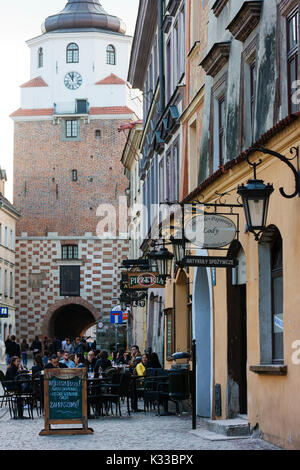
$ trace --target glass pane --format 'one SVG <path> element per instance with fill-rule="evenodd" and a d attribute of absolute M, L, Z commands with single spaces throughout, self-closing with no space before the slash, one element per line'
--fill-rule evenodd
<path fill-rule="evenodd" d="M 288 22 L 288 33 L 289 31 L 288 46 L 289 52 L 295 47 L 297 46 L 298 40 L 298 14 L 297 12 Z"/>
<path fill-rule="evenodd" d="M 252 227 L 262 227 L 263 222 L 264 204 L 264 200 L 262 199 L 249 199 L 248 202 L 251 221 Z"/>

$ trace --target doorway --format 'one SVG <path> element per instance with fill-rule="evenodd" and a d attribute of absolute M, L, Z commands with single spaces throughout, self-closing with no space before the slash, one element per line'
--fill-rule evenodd
<path fill-rule="evenodd" d="M 227 407 L 227 419 L 235 418 L 239 414 L 247 414 L 247 316 L 246 257 L 243 249 L 239 242 L 235 242 L 230 248 L 228 256 L 233 257 L 238 259 L 239 263 L 237 268 L 227 270 L 227 305 L 228 319 L 227 323 L 228 337 L 228 346 L 227 350 L 228 370 L 227 391 L 226 395 Z"/>

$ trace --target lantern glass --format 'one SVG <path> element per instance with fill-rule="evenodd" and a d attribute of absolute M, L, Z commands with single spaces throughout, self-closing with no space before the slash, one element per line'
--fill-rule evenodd
<path fill-rule="evenodd" d="M 248 227 L 249 232 L 264 231 L 266 227 L 267 218 L 268 212 L 269 200 L 270 196 L 274 190 L 273 186 L 269 184 L 265 185 L 262 180 L 249 180 L 246 186 L 243 185 L 238 188 L 238 193 L 242 197 L 246 220 Z"/>
<path fill-rule="evenodd" d="M 168 251 L 165 247 L 162 247 L 159 251 L 156 257 L 157 261 L 158 269 L 159 274 L 163 277 L 166 278 L 170 276 L 171 274 L 172 264 L 174 255 Z"/>

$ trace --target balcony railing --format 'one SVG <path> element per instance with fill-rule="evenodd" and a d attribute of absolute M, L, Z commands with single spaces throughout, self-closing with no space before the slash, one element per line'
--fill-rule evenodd
<path fill-rule="evenodd" d="M 54 103 L 54 114 L 57 115 L 84 115 L 89 113 L 89 104 L 87 100 L 77 100 L 74 102 L 64 102 Z"/>

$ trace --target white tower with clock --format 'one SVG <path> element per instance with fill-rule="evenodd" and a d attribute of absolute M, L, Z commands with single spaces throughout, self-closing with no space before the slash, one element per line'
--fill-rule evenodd
<path fill-rule="evenodd" d="M 54 109 L 55 114 L 67 114 L 78 110 L 78 101 L 83 110 L 86 102 L 87 109 L 110 107 L 127 107 L 135 112 L 139 113 L 139 103 L 136 97 L 136 93 L 126 83 L 132 38 L 125 34 L 125 26 L 121 20 L 106 13 L 97 0 L 87 1 L 69 0 L 63 11 L 46 19 L 42 26 L 42 35 L 27 41 L 31 55 L 30 80 L 21 86 L 21 109 L 25 110 L 40 109 Z"/>

